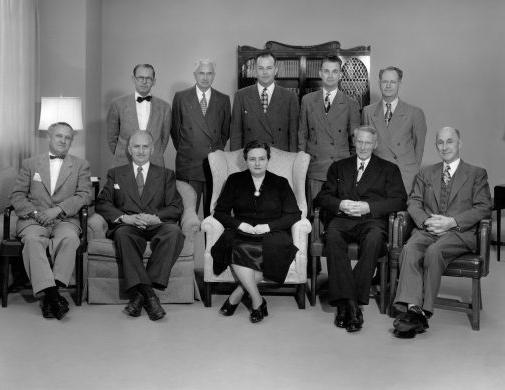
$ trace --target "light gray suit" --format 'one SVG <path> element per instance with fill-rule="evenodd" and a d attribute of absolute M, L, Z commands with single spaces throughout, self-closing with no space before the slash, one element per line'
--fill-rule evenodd
<path fill-rule="evenodd" d="M 79 244 L 80 223 L 77 214 L 82 206 L 90 204 L 92 193 L 90 177 L 90 171 L 88 162 L 68 154 L 63 161 L 53 194 L 50 194 L 50 179 L 49 154 L 45 153 L 23 161 L 22 166 L 10 198 L 18 218 L 16 232 L 23 242 L 23 260 L 28 275 L 31 281 L 34 293 L 55 285 L 55 279 L 67 285 L 73 272 L 75 261 L 75 252 Z M 34 211 L 42 212 L 57 205 L 63 210 L 65 217 L 57 218 L 55 223 L 47 227 L 42 226 L 34 219 L 27 216 Z M 49 250 L 53 265 L 52 271 L 46 254 L 46 247 Z"/>
<path fill-rule="evenodd" d="M 107 134 L 109 147 L 114 156 L 112 167 L 124 165 L 130 162 L 130 158 L 127 151 L 127 145 L 129 138 L 134 132 L 139 130 L 139 125 L 136 107 L 135 94 L 125 96 L 121 97 L 112 102 L 107 118 Z M 163 100 L 153 96 L 151 102 L 151 108 L 146 130 L 152 135 L 154 143 L 154 150 L 150 161 L 159 166 L 165 166 L 163 155 L 169 141 L 171 120 L 171 109 L 169 104 Z"/>
<path fill-rule="evenodd" d="M 416 178 L 412 192 L 408 201 L 408 211 L 413 219 L 416 226 L 411 237 L 404 247 L 400 256 L 400 278 L 395 303 L 411 303 L 421 306 L 425 311 L 433 312 L 433 305 L 439 289 L 442 274 L 452 260 L 463 254 L 476 249 L 476 230 L 480 221 L 491 216 L 491 203 L 490 192 L 485 169 L 474 166 L 461 161 L 451 180 L 452 186 L 448 199 L 446 215 L 454 218 L 457 223 L 457 227 L 440 236 L 436 236 L 424 230 L 423 223 L 432 214 L 440 214 L 443 163 L 438 163 L 422 169 Z"/>
<path fill-rule="evenodd" d="M 423 111 L 419 108 L 408 104 L 401 100 L 399 100 L 388 127 L 386 125 L 382 98 L 380 101 L 363 108 L 363 124 L 372 126 L 378 131 L 378 145 L 374 152 L 378 156 L 394 163 L 399 166 L 402 177 L 408 195 L 411 190 L 415 176 L 419 171 L 424 151 L 425 138 L 427 129 L 426 121 Z"/>

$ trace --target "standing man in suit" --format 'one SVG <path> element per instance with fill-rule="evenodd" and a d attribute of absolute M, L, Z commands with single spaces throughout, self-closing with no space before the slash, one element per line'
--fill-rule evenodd
<path fill-rule="evenodd" d="M 80 244 L 79 236 L 81 232 L 79 219 L 77 215 L 82 206 L 90 204 L 92 193 L 90 177 L 90 170 L 88 162 L 72 155 L 68 154 L 73 138 L 74 132 L 69 124 L 62 122 L 51 124 L 48 130 L 49 152 L 24 160 L 11 196 L 11 202 L 18 217 L 16 232 L 23 244 L 23 263 L 31 282 L 34 294 L 43 292 L 42 313 L 44 318 L 53 318 L 62 319 L 69 310 L 68 303 L 59 293 L 58 288 L 67 286 L 74 270 L 76 251 Z M 50 260 L 45 254 L 49 248 Z"/>
<path fill-rule="evenodd" d="M 407 196 L 404 188 L 399 169 L 396 165 L 371 154 L 377 145 L 377 131 L 367 125 L 354 130 L 356 155 L 333 163 L 329 168 L 327 179 L 315 201 L 321 206 L 328 216 L 326 249 L 327 253 L 329 290 L 328 299 L 330 304 L 338 307 L 334 323 L 337 327 L 344 328 L 350 333 L 361 329 L 363 322 L 363 315 L 358 305 L 368 305 L 371 282 L 377 259 L 384 254 L 387 238 L 387 219 L 388 213 L 405 209 Z M 358 263 L 352 270 L 347 248 L 349 241 L 357 241 L 360 248 Z"/>
<path fill-rule="evenodd" d="M 311 160 L 308 170 L 307 193 L 311 211 L 312 201 L 319 192 L 325 180 L 328 169 L 332 162 L 349 157 L 351 153 L 353 129 L 360 127 L 360 117 L 357 103 L 338 89 L 338 84 L 341 78 L 341 59 L 337 56 L 329 56 L 324 58 L 319 73 L 322 83 L 322 89 L 305 95 L 302 99 L 298 135 L 298 149 L 311 154 Z"/>
<path fill-rule="evenodd" d="M 170 105 L 165 101 L 151 95 L 151 90 L 156 82 L 154 66 L 148 64 L 139 64 L 134 67 L 132 79 L 136 93 L 121 97 L 112 102 L 107 118 L 107 131 L 109 147 L 114 156 L 112 166 L 119 166 L 129 163 L 131 159 L 127 152 L 127 145 L 129 137 L 137 130 L 149 131 L 154 141 L 154 149 L 152 157 L 152 162 L 160 166 L 165 167 L 163 155 L 169 141 L 171 116 Z"/>
<path fill-rule="evenodd" d="M 149 132 L 136 131 L 130 139 L 128 149 L 132 157 L 133 163 L 110 169 L 107 176 L 107 182 L 98 199 L 96 211 L 104 216 L 109 226 L 107 237 L 114 240 L 118 256 L 121 261 L 127 289 L 130 300 L 124 311 L 130 316 L 139 317 L 144 306 L 150 319 L 154 321 L 163 318 L 166 314 L 153 288 L 163 290 L 167 287 L 171 270 L 183 248 L 184 237 L 178 223 L 183 210 L 182 200 L 176 188 L 175 174 L 170 170 L 149 162 L 154 149 L 153 140 Z M 152 254 L 145 268 L 143 264 L 143 255 L 149 240 Z"/>
<path fill-rule="evenodd" d="M 410 194 L 415 176 L 419 171 L 424 151 L 425 138 L 427 129 L 425 117 L 422 109 L 408 104 L 398 98 L 398 94 L 404 72 L 396 67 L 390 66 L 379 71 L 379 85 L 383 98 L 378 102 L 365 107 L 363 111 L 363 124 L 375 127 L 378 132 L 378 146 L 374 153 L 378 156 L 399 165 L 406 191 Z"/>
<path fill-rule="evenodd" d="M 208 59 L 199 60 L 193 73 L 196 82 L 195 86 L 175 94 L 173 102 L 173 110 L 171 134 L 174 145 L 177 152 L 176 161 L 176 179 L 188 182 L 195 190 L 197 194 L 197 213 L 200 203 L 200 198 L 203 197 L 203 209 L 205 218 L 210 214 L 210 203 L 212 192 L 212 178 L 207 157 L 208 153 L 219 149 L 223 150 L 229 137 L 230 115 L 231 107 L 229 97 L 211 87 L 215 76 L 215 64 Z"/>
<path fill-rule="evenodd" d="M 400 256 L 400 277 L 395 300 L 395 308 L 403 312 L 394 321 L 395 335 L 402 338 L 411 338 L 428 328 L 428 318 L 432 315 L 434 302 L 440 287 L 441 276 L 451 261 L 463 254 L 476 250 L 476 231 L 481 220 L 490 217 L 492 207 L 486 170 L 466 163 L 460 159 L 461 136 L 458 130 L 451 127 L 444 127 L 437 132 L 436 146 L 443 162 L 426 167 L 417 175 L 412 192 L 408 201 L 408 211 L 416 225 Z"/>
<path fill-rule="evenodd" d="M 274 81 L 278 68 L 274 55 L 269 52 L 262 52 L 256 56 L 256 64 L 257 84 L 240 89 L 235 95 L 234 99 L 230 131 L 230 151 L 238 150 L 251 141 L 256 140 L 267 143 L 276 148 L 287 151 L 296 152 L 297 147 L 299 104 L 295 93 L 278 85 Z"/>

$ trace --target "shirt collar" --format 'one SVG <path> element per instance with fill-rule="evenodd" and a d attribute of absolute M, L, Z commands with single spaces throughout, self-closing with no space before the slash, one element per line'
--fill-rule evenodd
<path fill-rule="evenodd" d="M 138 97 L 142 97 L 144 96 L 141 96 L 136 90 L 135 93 L 135 102 L 138 103 L 137 100 Z M 151 93 L 149 93 L 145 96 L 143 97 L 150 96 L 152 96 Z M 143 103 L 146 101 L 142 102 Z"/>
<path fill-rule="evenodd" d="M 452 162 L 453 163 L 448 164 L 444 162 L 443 165 L 443 169 L 445 172 L 446 166 L 448 166 L 450 167 L 450 173 L 451 177 L 454 176 L 455 173 L 460 163 L 461 159 L 459 158 Z"/>
<path fill-rule="evenodd" d="M 200 89 L 196 84 L 195 86 L 196 92 L 198 100 L 199 101 L 203 98 L 203 94 L 204 92 L 200 90 Z M 207 102 L 210 100 L 211 94 L 211 88 L 208 88 L 205 92 L 205 94 Z"/>
<path fill-rule="evenodd" d="M 267 92 L 270 98 L 272 96 L 275 86 L 275 82 L 274 82 L 267 87 L 266 86 Z M 259 95 L 261 96 L 262 93 L 264 88 L 261 84 L 257 83 L 257 87 Z"/>
<path fill-rule="evenodd" d="M 391 111 L 394 112 L 399 101 L 399 99 L 397 96 L 391 103 Z M 383 107 L 384 112 L 386 112 L 387 108 L 386 106 L 386 102 L 383 100 L 382 99 Z"/>
<path fill-rule="evenodd" d="M 358 156 L 357 159 L 357 164 L 356 166 L 358 170 L 362 162 L 364 165 L 364 170 L 365 170 L 371 159 L 371 157 L 367 158 L 369 159 L 363 160 L 361 160 Z"/>
<path fill-rule="evenodd" d="M 147 177 L 147 173 L 149 169 L 150 165 L 150 162 L 148 162 L 143 165 L 142 166 L 142 170 L 144 177 Z M 134 175 L 138 174 L 137 173 L 137 169 L 140 166 L 133 162 L 132 164 L 133 164 Z"/>

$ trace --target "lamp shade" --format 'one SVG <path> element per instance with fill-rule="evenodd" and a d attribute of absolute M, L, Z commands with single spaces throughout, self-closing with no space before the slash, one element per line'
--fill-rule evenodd
<path fill-rule="evenodd" d="M 66 122 L 75 130 L 83 130 L 82 116 L 81 99 L 78 97 L 41 97 L 41 109 L 39 126 L 39 130 L 47 130 L 51 124 L 58 122 Z"/>

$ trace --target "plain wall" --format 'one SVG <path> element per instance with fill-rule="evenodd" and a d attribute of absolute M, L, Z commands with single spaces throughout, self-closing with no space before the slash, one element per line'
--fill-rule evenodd
<path fill-rule="evenodd" d="M 171 102 L 175 92 L 193 84 L 192 68 L 195 59 L 211 56 L 218 63 L 214 87 L 233 96 L 236 89 L 237 58 L 236 51 L 238 45 L 261 47 L 269 40 L 298 45 L 312 45 L 334 40 L 340 41 L 343 49 L 361 45 L 371 45 L 371 84 L 372 102 L 378 98 L 378 69 L 391 64 L 401 67 L 406 72 L 400 92 L 400 98 L 424 109 L 427 118 L 428 130 L 424 159 L 425 164 L 439 161 L 434 146 L 434 132 L 442 126 L 450 125 L 460 128 L 463 136 L 463 160 L 487 168 L 492 185 L 505 182 L 505 172 L 502 161 L 505 147 L 505 82 L 502 72 L 505 67 L 504 39 L 505 29 L 502 19 L 505 14 L 505 4 L 500 0 L 485 0 L 478 2 L 467 0 L 380 0 L 316 0 L 312 1 L 276 0 L 237 1 L 229 0 L 101 0 L 101 30 L 89 20 L 83 22 L 77 15 L 91 11 L 75 0 L 71 0 L 76 13 L 64 23 L 85 29 L 77 45 L 91 35 L 101 49 L 101 55 L 93 54 L 101 68 L 100 94 L 94 95 L 101 107 L 101 136 L 86 140 L 86 156 L 98 162 L 98 173 L 103 177 L 112 157 L 106 143 L 105 115 L 112 99 L 133 91 L 131 72 L 134 64 L 141 62 L 153 63 L 157 71 L 157 83 L 153 90 L 154 94 Z M 89 77 L 83 77 L 79 72 L 91 72 L 90 56 L 81 60 L 77 54 L 78 65 L 65 59 L 74 52 L 74 46 L 61 37 L 63 64 L 54 64 L 47 53 L 41 56 L 41 70 L 56 65 L 63 71 L 51 78 L 57 92 L 73 84 L 73 75 L 77 75 L 78 89 L 85 90 L 80 80 L 89 81 Z M 170 168 L 174 166 L 175 154 L 171 142 L 165 157 Z M 46 7 L 45 3 L 63 3 L 63 0 L 44 0 L 40 6 Z M 87 92 L 87 103 L 96 90 Z M 100 150 L 100 157 L 96 159 L 96 150 Z M 55 50 L 55 41 L 49 49 Z"/>

